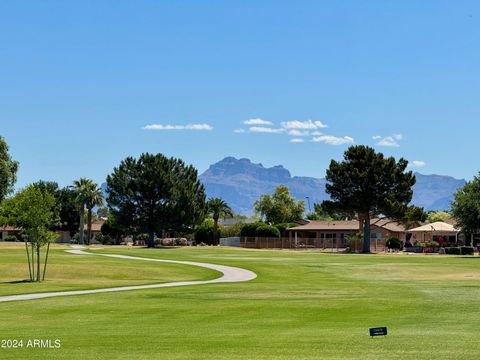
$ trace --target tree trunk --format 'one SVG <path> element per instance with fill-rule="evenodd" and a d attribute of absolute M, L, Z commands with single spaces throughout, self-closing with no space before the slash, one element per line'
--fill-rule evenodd
<path fill-rule="evenodd" d="M 47 246 L 46 255 L 44 265 L 42 280 L 43 281 L 45 280 L 46 270 L 48 259 L 50 243 L 48 243 Z"/>
<path fill-rule="evenodd" d="M 155 235 L 154 231 L 150 231 L 152 232 L 149 232 L 148 243 L 148 247 L 150 248 L 154 248 L 155 246 Z"/>
<path fill-rule="evenodd" d="M 28 248 L 28 244 L 29 243 L 25 242 L 25 246 L 26 250 L 28 264 L 29 274 L 30 281 L 33 281 L 33 279 L 31 267 L 30 257 Z"/>
<path fill-rule="evenodd" d="M 214 245 L 217 245 L 218 243 L 218 238 L 217 240 L 218 234 L 218 218 L 214 217 L 214 221 L 213 236 L 213 241 Z"/>
<path fill-rule="evenodd" d="M 83 205 L 82 208 L 80 210 L 80 221 L 79 228 L 79 243 L 83 245 L 84 243 L 84 212 Z"/>
<path fill-rule="evenodd" d="M 370 222 L 370 216 L 369 214 L 365 214 L 364 217 L 364 234 L 363 247 L 362 252 L 365 253 L 370 253 L 370 235 L 371 231 Z"/>
<path fill-rule="evenodd" d="M 37 250 L 37 282 L 40 282 L 41 279 L 40 274 L 40 246 L 38 245 L 36 246 Z"/>
<path fill-rule="evenodd" d="M 32 282 L 35 281 L 35 255 L 34 246 L 32 242 L 31 243 L 31 249 L 32 265 Z"/>
<path fill-rule="evenodd" d="M 92 227 L 92 209 L 89 208 L 87 214 L 87 231 L 86 244 L 88 245 L 90 244 Z"/>

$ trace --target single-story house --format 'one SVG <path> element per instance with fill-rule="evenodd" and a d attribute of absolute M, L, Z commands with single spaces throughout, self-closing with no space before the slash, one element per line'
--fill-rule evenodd
<path fill-rule="evenodd" d="M 446 222 L 434 222 L 415 228 L 409 230 L 407 231 L 413 234 L 412 238 L 413 242 L 424 242 L 437 241 L 441 245 L 450 243 L 450 244 L 458 242 L 458 236 L 460 231 L 451 224 Z"/>
<path fill-rule="evenodd" d="M 0 241 L 4 241 L 5 240 L 7 236 L 17 236 L 21 233 L 22 229 L 20 228 L 10 226 L 6 225 L 7 226 L 0 227 Z"/>
<path fill-rule="evenodd" d="M 102 217 L 92 222 L 92 228 L 91 226 L 92 236 L 92 240 L 94 241 L 96 235 L 101 233 L 101 229 L 103 224 L 104 224 L 107 219 L 107 218 Z M 85 234 L 86 237 L 87 228 L 87 225 L 85 222 L 84 226 L 84 230 Z"/>
<path fill-rule="evenodd" d="M 286 231 L 290 239 L 331 239 L 336 242 L 340 246 L 347 246 L 347 241 L 350 236 L 359 232 L 360 225 L 358 220 L 347 220 L 345 221 L 311 221 L 304 225 L 288 228 Z M 385 240 L 391 237 L 396 237 L 403 241 L 407 239 L 408 235 L 405 226 L 387 218 L 379 219 L 371 219 L 371 239 Z"/>

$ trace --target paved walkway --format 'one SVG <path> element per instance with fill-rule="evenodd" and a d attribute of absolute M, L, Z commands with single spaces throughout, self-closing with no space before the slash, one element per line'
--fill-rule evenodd
<path fill-rule="evenodd" d="M 174 282 L 146 285 L 130 286 L 107 288 L 88 290 L 54 292 L 16 295 L 4 296 L 0 296 L 0 302 L 30 300 L 63 296 L 83 295 L 90 294 L 125 291 L 181 286 L 221 283 L 243 282 L 255 279 L 257 276 L 254 272 L 240 268 L 214 264 L 184 261 L 165 260 L 149 258 L 145 258 L 123 255 L 90 253 L 83 251 L 83 247 L 76 246 L 73 250 L 66 250 L 66 252 L 79 255 L 96 256 L 103 256 L 128 260 L 147 261 L 197 266 L 214 270 L 221 272 L 224 275 L 214 280 L 200 281 L 194 281 Z"/>

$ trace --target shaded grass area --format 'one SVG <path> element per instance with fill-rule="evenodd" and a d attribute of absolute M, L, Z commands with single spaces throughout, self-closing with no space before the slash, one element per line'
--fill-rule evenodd
<path fill-rule="evenodd" d="M 91 255 L 87 256 L 70 254 L 65 252 L 68 247 L 60 246 L 51 246 L 47 269 L 46 281 L 39 283 L 32 283 L 28 281 L 28 267 L 24 248 L 19 244 L 1 244 L 0 249 L 0 295 L 11 295 L 44 292 L 74 290 L 158 283 L 174 281 L 207 280 L 219 277 L 221 273 L 211 270 L 191 266 L 128 260 L 103 257 Z"/>
<path fill-rule="evenodd" d="M 60 350 L 31 349 L 9 350 L 0 349 L 2 358 L 69 359 L 93 358 L 100 359 L 397 359 L 478 359 L 478 330 L 480 326 L 480 258 L 408 256 L 404 255 L 341 255 L 300 252 L 251 250 L 220 248 L 148 249 L 129 249 L 112 247 L 101 251 L 147 257 L 205 262 L 242 267 L 256 272 L 259 278 L 247 283 L 217 284 L 71 297 L 1 304 L 3 337 L 37 337 L 63 340 Z M 373 326 L 388 326 L 390 335 L 385 338 L 369 339 L 368 328 Z"/>

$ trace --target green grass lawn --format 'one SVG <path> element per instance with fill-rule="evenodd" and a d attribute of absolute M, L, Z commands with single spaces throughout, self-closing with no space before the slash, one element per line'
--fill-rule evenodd
<path fill-rule="evenodd" d="M 1 337 L 13 339 L 61 339 L 62 349 L 0 349 L 0 359 L 283 359 L 476 359 L 480 357 L 479 335 L 480 327 L 480 258 L 439 256 L 391 255 L 341 255 L 306 252 L 250 250 L 220 248 L 134 249 L 107 247 L 103 252 L 168 259 L 207 262 L 242 267 L 256 272 L 259 278 L 247 283 L 216 284 L 89 295 L 0 304 Z M 210 271 L 199 268 L 94 257 L 85 257 L 63 254 L 58 248 L 52 257 L 51 278 L 46 284 L 5 284 L 21 274 L 9 271 L 8 263 L 22 266 L 20 250 L 0 248 L 1 263 L 0 276 L 2 294 L 30 291 L 37 286 L 43 289 L 82 288 L 176 280 L 180 277 L 197 280 L 215 277 Z M 373 326 L 388 326 L 390 334 L 385 338 L 369 339 L 368 328 Z"/>

